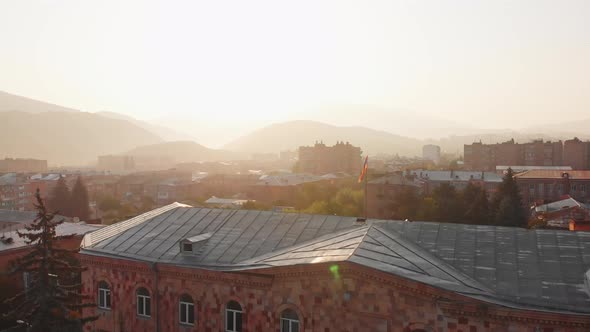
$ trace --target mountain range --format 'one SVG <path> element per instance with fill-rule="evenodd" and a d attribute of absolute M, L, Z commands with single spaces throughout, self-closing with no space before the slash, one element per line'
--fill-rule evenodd
<path fill-rule="evenodd" d="M 90 165 L 96 162 L 97 156 L 108 154 L 125 154 L 147 157 L 167 157 L 177 162 L 184 162 L 243 159 L 254 153 L 274 153 L 320 142 L 331 145 L 339 141 L 347 141 L 356 146 L 360 146 L 364 154 L 396 154 L 409 156 L 420 155 L 422 146 L 429 143 L 440 145 L 444 152 L 462 154 L 463 145 L 478 141 L 485 143 L 497 143 L 513 138 L 518 142 L 526 142 L 535 139 L 555 140 L 571 138 L 577 136 L 582 139 L 590 139 L 587 129 L 590 125 L 590 119 L 530 128 L 518 131 L 510 130 L 480 130 L 468 128 L 460 129 L 459 125 L 447 121 L 441 124 L 447 129 L 454 128 L 462 135 L 451 135 L 428 139 L 421 139 L 394 134 L 389 130 L 378 130 L 360 126 L 338 126 L 317 121 L 299 120 L 271 124 L 253 131 L 224 145 L 220 150 L 208 148 L 194 141 L 192 136 L 161 125 L 139 120 L 129 116 L 111 112 L 90 113 L 18 96 L 0 91 L 0 158 L 13 157 L 47 159 L 50 165 Z M 392 128 L 401 124 L 386 123 L 391 120 L 391 115 L 383 121 L 382 128 Z M 426 119 L 404 119 L 406 124 Z M 434 128 L 439 125 L 425 123 L 424 128 Z"/>

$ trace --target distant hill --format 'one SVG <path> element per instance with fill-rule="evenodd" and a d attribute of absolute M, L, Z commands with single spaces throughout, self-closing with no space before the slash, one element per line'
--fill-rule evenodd
<path fill-rule="evenodd" d="M 138 147 L 126 152 L 127 155 L 139 157 L 169 157 L 177 163 L 207 161 L 220 161 L 241 159 L 242 155 L 238 153 L 228 151 L 211 149 L 192 141 L 176 141 L 174 142 L 166 142 L 142 146 Z"/>
<path fill-rule="evenodd" d="M 34 113 L 9 111 L 0 113 L 0 158 L 9 157 L 15 157 L 47 159 L 50 165 L 85 165 L 96 161 L 98 155 L 121 153 L 141 145 L 158 143 L 162 141 L 158 136 L 127 121 L 107 118 L 95 114 L 83 112 L 66 112 L 54 111 L 34 114 Z"/>
<path fill-rule="evenodd" d="M 57 105 L 36 100 L 12 94 L 6 92 L 0 91 L 0 112 L 13 111 L 19 111 L 33 113 L 39 113 L 52 111 L 53 112 L 80 112 L 77 110 Z"/>
<path fill-rule="evenodd" d="M 246 153 L 254 153 L 277 152 L 285 150 L 294 150 L 303 145 L 312 145 L 317 141 L 322 141 L 328 145 L 332 145 L 339 141 L 347 141 L 356 146 L 360 146 L 364 153 L 373 154 L 381 153 L 407 155 L 421 155 L 421 150 L 424 143 L 420 140 L 392 134 L 384 131 L 380 131 L 363 127 L 340 127 L 319 122 L 302 120 L 274 124 L 257 130 L 226 145 L 223 149 L 234 151 L 238 151 Z"/>
<path fill-rule="evenodd" d="M 124 120 L 128 121 L 157 135 L 165 141 L 191 141 L 196 140 L 192 136 L 172 129 L 164 126 L 154 124 L 144 121 L 133 118 L 133 117 L 113 112 L 101 111 L 101 112 L 94 113 L 109 118 Z"/>

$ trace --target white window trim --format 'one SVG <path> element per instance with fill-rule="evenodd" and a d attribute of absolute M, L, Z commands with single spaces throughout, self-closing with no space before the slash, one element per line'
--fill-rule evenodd
<path fill-rule="evenodd" d="M 111 298 L 111 293 L 110 289 L 106 288 L 103 288 L 99 287 L 98 290 L 99 301 L 98 302 L 98 308 L 108 310 L 112 309 L 111 308 L 110 301 L 107 301 L 107 295 L 108 293 L 108 298 Z M 105 306 L 101 306 L 101 299 L 102 299 Z"/>
<path fill-rule="evenodd" d="M 286 318 L 280 318 L 281 322 L 280 329 L 281 327 L 281 332 L 293 332 L 292 329 L 293 326 L 292 325 L 293 323 L 297 323 L 298 326 L 300 326 L 300 322 L 301 321 L 292 319 Z M 283 322 L 286 321 L 288 322 L 288 329 L 287 331 L 283 331 Z M 299 328 L 298 330 L 300 330 Z"/>
<path fill-rule="evenodd" d="M 151 317 L 151 309 L 150 311 L 150 315 L 145 314 L 147 310 L 146 309 L 146 300 L 150 299 L 150 303 L 151 301 L 150 296 L 145 295 L 141 295 L 137 294 L 137 300 L 139 304 L 140 297 L 142 300 L 142 309 L 143 313 L 139 313 L 139 308 L 135 309 L 138 310 L 137 315 L 143 317 Z"/>
<path fill-rule="evenodd" d="M 233 329 L 231 330 L 228 329 L 227 324 L 227 317 L 224 323 L 226 325 L 225 328 L 225 332 L 238 332 L 236 329 L 237 324 L 237 320 L 236 318 L 238 313 L 242 314 L 242 320 L 243 318 L 243 311 L 239 310 L 229 309 L 225 308 L 226 313 L 226 317 L 230 312 L 232 314 L 233 322 Z"/>
<path fill-rule="evenodd" d="M 192 310 L 194 314 L 194 304 L 195 303 L 189 302 L 180 301 L 179 304 L 179 320 L 180 324 L 187 325 L 194 325 L 194 321 L 192 323 L 188 321 L 189 319 L 189 314 Z M 182 317 L 183 305 L 185 305 L 185 313 L 187 321 L 182 321 Z M 195 319 L 194 315 L 193 316 L 193 320 L 196 320 Z"/>

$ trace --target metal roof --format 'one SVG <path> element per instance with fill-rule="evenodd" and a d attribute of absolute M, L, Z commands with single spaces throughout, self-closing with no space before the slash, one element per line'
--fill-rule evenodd
<path fill-rule="evenodd" d="M 88 254 L 173 264 L 206 269 L 227 270 L 265 269 L 277 266 L 347 261 L 441 288 L 510 306 L 590 314 L 590 298 L 584 289 L 584 273 L 590 269 L 590 233 L 553 230 L 527 230 L 518 228 L 453 224 L 375 220 L 357 222 L 356 218 L 350 217 L 257 211 L 193 208 L 176 203 L 131 220 L 109 226 L 85 236 L 82 252 Z M 210 232 L 210 237 L 192 254 L 181 254 L 178 242 Z"/>
<path fill-rule="evenodd" d="M 95 231 L 105 226 L 102 225 L 88 224 L 82 222 L 74 223 L 65 222 L 56 226 L 56 236 L 79 235 L 83 235 L 87 233 Z M 12 242 L 8 243 L 0 240 L 0 252 L 2 251 L 24 247 L 28 245 L 24 238 L 20 238 L 16 230 L 11 232 L 1 233 L 6 238 L 11 238 Z M 26 232 L 25 230 L 20 232 Z"/>

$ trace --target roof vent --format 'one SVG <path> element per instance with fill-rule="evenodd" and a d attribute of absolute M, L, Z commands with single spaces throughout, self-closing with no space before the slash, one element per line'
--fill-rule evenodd
<path fill-rule="evenodd" d="M 362 218 L 360 217 L 356 219 L 356 222 L 359 223 L 365 224 L 366 222 L 366 218 Z"/>
<path fill-rule="evenodd" d="M 590 295 L 590 268 L 589 271 L 588 269 L 584 275 L 584 288 L 589 297 Z"/>
<path fill-rule="evenodd" d="M 204 246 L 207 241 L 212 235 L 214 233 L 206 233 L 184 239 L 180 241 L 180 252 L 187 254 L 194 254 L 198 252 L 200 248 Z"/>

